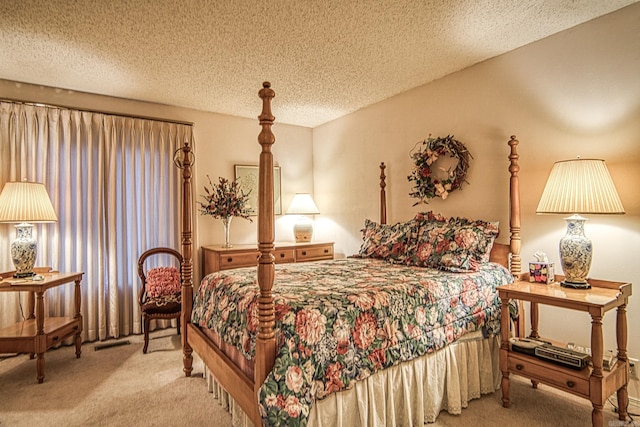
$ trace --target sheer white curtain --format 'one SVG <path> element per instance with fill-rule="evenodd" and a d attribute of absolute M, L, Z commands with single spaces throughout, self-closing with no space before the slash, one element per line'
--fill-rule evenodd
<path fill-rule="evenodd" d="M 139 280 L 137 274 L 137 258 L 144 250 L 159 246 L 168 246 L 179 250 L 180 198 L 180 171 L 173 165 L 173 153 L 185 142 L 192 142 L 192 127 L 188 125 L 52 107 L 0 101 L 0 188 L 5 182 L 25 179 L 45 183 L 58 218 L 58 223 L 34 225 L 34 233 L 38 243 L 37 266 L 50 266 L 59 271 L 85 272 L 82 282 L 82 312 L 84 319 L 83 340 L 96 340 L 142 332 L 141 319 L 138 304 Z M 47 290 L 45 311 L 49 316 L 73 316 L 73 284 Z M 26 315 L 26 297 L 13 293 L 0 293 L 0 327 L 19 321 Z M 13 270 L 8 248 L 15 237 L 14 225 L 0 224 L 0 271 Z"/>

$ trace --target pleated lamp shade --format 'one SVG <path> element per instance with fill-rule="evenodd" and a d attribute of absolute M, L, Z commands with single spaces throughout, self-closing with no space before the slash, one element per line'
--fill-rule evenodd
<path fill-rule="evenodd" d="M 4 186 L 0 198 L 0 222 L 7 223 L 36 223 L 57 222 L 57 217 L 45 187 L 42 183 L 30 182 L 22 181 L 24 182 L 7 182 Z"/>
<path fill-rule="evenodd" d="M 624 214 L 625 212 L 609 172 L 603 160 L 597 159 L 575 159 L 556 162 L 553 167 L 545 187 L 536 212 L 541 213 L 572 214 L 576 213 L 587 214 Z"/>

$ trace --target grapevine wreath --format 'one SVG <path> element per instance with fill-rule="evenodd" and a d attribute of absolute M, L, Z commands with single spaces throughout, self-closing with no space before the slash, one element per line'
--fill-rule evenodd
<path fill-rule="evenodd" d="M 428 203 L 428 199 L 439 197 L 445 200 L 451 192 L 461 188 L 463 182 L 467 182 L 466 177 L 470 162 L 471 155 L 465 146 L 452 135 L 434 138 L 430 136 L 425 140 L 417 143 L 410 155 L 415 164 L 414 171 L 406 178 L 415 185 L 409 196 L 419 199 L 413 206 L 423 203 Z M 432 168 L 440 156 L 446 156 L 458 160 L 457 164 L 453 170 L 440 167 L 446 174 L 436 174 Z"/>

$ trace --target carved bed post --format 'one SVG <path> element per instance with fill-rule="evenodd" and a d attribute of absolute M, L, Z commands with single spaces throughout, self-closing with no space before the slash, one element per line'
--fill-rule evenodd
<path fill-rule="evenodd" d="M 520 167 L 518 162 L 519 156 L 517 152 L 517 146 L 519 142 L 513 134 L 507 144 L 512 148 L 509 157 L 510 162 L 509 171 L 511 173 L 510 182 L 510 245 L 511 257 L 510 270 L 514 276 L 518 276 L 521 272 L 521 259 L 520 255 L 521 247 L 521 238 L 520 233 L 521 229 L 520 216 L 520 210 L 519 173 Z"/>
<path fill-rule="evenodd" d="M 387 224 L 386 197 L 386 189 L 385 191 L 386 186 L 385 177 L 386 179 L 385 171 L 386 165 L 381 161 L 380 168 L 380 224 Z"/>
<path fill-rule="evenodd" d="M 259 142 L 262 148 L 259 166 L 258 223 L 258 248 L 260 252 L 258 267 L 258 284 L 260 288 L 260 296 L 258 300 L 258 306 L 259 330 L 256 345 L 256 350 L 254 370 L 254 390 L 257 396 L 258 389 L 262 384 L 273 367 L 275 362 L 275 335 L 274 328 L 275 322 L 274 299 L 272 293 L 275 271 L 275 259 L 272 253 L 274 249 L 274 230 L 273 157 L 271 148 L 275 141 L 275 137 L 271 129 L 275 118 L 271 111 L 271 101 L 275 95 L 268 82 L 264 82 L 263 87 L 259 92 L 259 96 L 263 101 L 262 113 L 259 118 L 262 129 L 258 137 Z"/>
<path fill-rule="evenodd" d="M 191 313 L 193 298 L 193 280 L 192 243 L 192 189 L 191 185 L 192 167 L 194 160 L 192 148 L 188 142 L 185 142 L 183 147 L 177 150 L 174 156 L 174 162 L 178 168 L 182 170 L 183 183 L 182 196 L 182 231 L 181 240 L 183 260 L 181 270 L 182 294 L 182 306 L 180 322 L 181 322 L 183 355 L 183 370 L 186 376 L 191 376 L 193 359 L 192 354 L 192 349 L 188 343 L 187 336 L 188 329 L 187 325 L 191 322 Z M 178 158 L 179 151 L 182 151 L 182 159 Z"/>
<path fill-rule="evenodd" d="M 518 141 L 515 135 L 512 135 L 508 143 L 511 149 L 509 157 L 510 162 L 509 171 L 511 175 L 510 180 L 510 250 L 511 254 L 510 261 L 510 270 L 514 277 L 518 278 L 521 274 L 521 240 L 520 231 L 521 231 L 519 179 L 518 175 L 520 168 L 518 161 L 519 157 L 517 150 Z M 525 337 L 525 322 L 521 315 L 516 321 L 515 328 L 515 334 L 520 337 Z M 524 305 L 522 301 L 518 301 L 519 312 L 524 314 Z"/>

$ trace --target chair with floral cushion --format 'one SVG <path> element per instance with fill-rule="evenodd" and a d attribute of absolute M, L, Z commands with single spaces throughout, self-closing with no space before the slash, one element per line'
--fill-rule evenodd
<path fill-rule="evenodd" d="M 163 247 L 146 250 L 138 259 L 138 272 L 142 285 L 139 295 L 139 301 L 144 327 L 144 342 L 143 353 L 147 353 L 149 338 L 150 321 L 154 319 L 177 319 L 177 331 L 180 335 L 181 289 L 180 272 L 183 260 L 182 255 L 174 249 Z M 145 263 L 150 257 L 157 255 L 163 260 L 167 259 L 178 265 L 148 267 Z"/>

